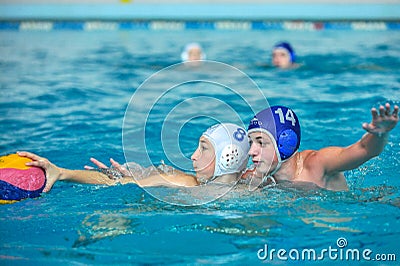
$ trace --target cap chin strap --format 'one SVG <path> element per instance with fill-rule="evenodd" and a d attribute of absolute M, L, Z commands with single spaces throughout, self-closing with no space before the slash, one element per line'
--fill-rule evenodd
<path fill-rule="evenodd" d="M 227 171 L 223 173 L 221 173 L 217 175 L 216 173 L 217 171 L 216 172 L 218 166 L 216 164 L 215 168 L 216 168 L 214 175 L 211 178 L 207 179 L 204 183 L 206 184 L 213 181 L 219 177 L 225 175 L 231 174 L 235 174 L 238 173 L 243 172 L 243 170 L 239 171 L 240 170 L 236 171 Z"/>
<path fill-rule="evenodd" d="M 264 175 L 263 179 L 262 180 L 261 184 L 263 184 L 263 183 L 268 181 L 268 179 L 272 179 L 271 180 L 273 183 L 273 185 L 277 185 L 275 184 L 277 183 L 274 177 L 273 176 L 280 168 L 282 164 L 282 161 L 280 157 L 279 152 L 277 152 L 278 163 L 275 169 L 267 175 Z M 276 144 L 275 145 L 276 147 Z"/>
<path fill-rule="evenodd" d="M 278 163 L 276 167 L 272 172 L 267 175 L 265 175 L 263 176 L 261 184 L 265 182 L 270 178 L 273 182 L 275 184 L 277 183 L 273 177 L 273 176 L 280 168 L 282 164 L 283 161 L 282 161 L 278 148 L 277 143 L 274 136 L 267 130 L 263 128 L 253 128 L 248 131 L 248 134 L 255 132 L 260 132 L 264 133 L 269 136 L 269 137 L 273 143 L 275 152 L 278 160 Z"/>
<path fill-rule="evenodd" d="M 262 181 L 262 185 L 263 183 L 268 181 L 268 179 L 270 179 L 272 183 L 267 185 L 267 187 L 272 187 L 276 185 L 277 183 L 275 179 L 272 175 L 267 175 L 269 176 L 264 176 L 263 180 Z"/>
<path fill-rule="evenodd" d="M 273 183 L 273 185 L 276 185 L 277 182 L 273 176 L 281 167 L 283 162 L 287 161 L 288 160 L 292 157 L 298 152 L 296 150 L 292 155 L 284 160 L 281 160 L 279 153 L 277 151 L 278 163 L 276 167 L 272 172 L 267 175 L 264 176 L 262 180 L 262 184 L 263 183 L 269 180 L 270 178 Z M 276 144 L 275 145 L 276 147 Z"/>
<path fill-rule="evenodd" d="M 213 181 L 220 176 L 213 175 L 212 177 L 206 180 L 205 180 L 204 184 L 205 184 L 209 183 Z"/>
<path fill-rule="evenodd" d="M 270 132 L 265 129 L 261 128 L 257 128 L 259 129 L 254 129 L 249 131 L 249 133 L 256 131 L 260 131 L 261 132 L 267 134 L 273 143 L 275 152 L 278 160 L 278 163 L 274 170 L 268 174 L 263 176 L 261 183 L 262 184 L 268 181 L 268 179 L 272 179 L 271 180 L 275 186 L 276 182 L 276 181 L 274 177 L 273 176 L 280 168 L 282 164 L 282 160 L 280 155 L 276 141 L 274 137 Z"/>

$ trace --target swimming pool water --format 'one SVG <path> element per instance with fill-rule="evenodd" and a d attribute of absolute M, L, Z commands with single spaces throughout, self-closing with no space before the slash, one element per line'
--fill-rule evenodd
<path fill-rule="evenodd" d="M 356 141 L 364 134 L 360 123 L 370 121 L 370 108 L 387 102 L 400 104 L 400 34 L 396 31 L 220 31 L 206 30 L 164 31 L 133 30 L 104 32 L 55 31 L 51 32 L 0 32 L 0 97 L 1 122 L 0 149 L 2 154 L 28 150 L 48 158 L 56 164 L 67 168 L 82 169 L 92 156 L 107 163 L 109 156 L 121 162 L 125 161 L 122 144 L 122 128 L 125 110 L 135 90 L 152 74 L 179 61 L 181 49 L 187 42 L 200 41 L 204 47 L 208 58 L 235 66 L 255 81 L 270 103 L 291 106 L 299 116 L 302 129 L 301 149 L 317 149 L 329 145 L 346 146 Z M 349 192 L 332 192 L 314 188 L 306 189 L 287 184 L 254 192 L 235 189 L 222 198 L 204 205 L 189 207 L 170 205 L 154 198 L 135 185 L 109 187 L 58 182 L 52 191 L 38 198 L 0 206 L 0 264 L 31 264 L 50 265 L 58 263 L 75 264 L 230 264 L 237 265 L 262 263 L 256 253 L 267 244 L 270 249 L 311 249 L 338 248 L 336 241 L 343 236 L 347 241 L 346 249 L 371 249 L 374 254 L 399 254 L 400 218 L 400 186 L 399 175 L 400 127 L 396 126 L 383 153 L 358 169 L 345 173 L 351 188 Z M 303 66 L 297 70 L 282 71 L 260 65 L 270 60 L 270 47 L 279 40 L 288 40 L 293 44 Z M 186 135 L 178 137 L 182 152 L 188 158 L 196 147 L 198 137 L 209 125 L 209 119 L 198 119 L 182 128 Z M 181 100 L 179 95 L 170 102 L 161 102 L 149 125 L 150 132 L 163 122 L 165 112 Z M 244 121 L 252 117 L 234 95 L 218 91 L 218 96 L 234 106 Z M 159 148 L 157 134 L 149 136 L 154 145 L 149 147 L 155 161 L 166 160 Z M 157 192 L 180 196 L 177 189 L 157 188 Z M 183 111 L 192 112 L 194 107 L 209 112 L 207 106 L 188 106 Z M 286 263 L 276 257 L 264 261 L 278 264 Z M 199 91 L 189 91 L 187 97 L 195 97 Z M 325 256 L 325 262 L 338 263 L 340 259 L 333 260 Z M 252 97 L 251 90 L 245 97 Z M 220 115 L 224 110 L 215 110 Z"/>

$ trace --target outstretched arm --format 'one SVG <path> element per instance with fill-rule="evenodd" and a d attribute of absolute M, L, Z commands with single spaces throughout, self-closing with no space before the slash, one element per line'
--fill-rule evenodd
<path fill-rule="evenodd" d="M 159 174 L 157 175 L 153 175 L 143 179 L 135 181 L 140 187 L 152 187 L 156 186 L 175 187 L 193 187 L 199 185 L 198 181 L 197 180 L 194 176 L 185 174 L 178 174 L 174 175 L 164 174 Z"/>
<path fill-rule="evenodd" d="M 58 167 L 45 158 L 29 152 L 18 152 L 19 155 L 25 157 L 32 159 L 32 162 L 27 163 L 27 165 L 32 166 L 39 167 L 45 170 L 46 174 L 46 185 L 44 189 L 44 193 L 50 191 L 52 187 L 57 181 L 61 180 L 75 182 L 79 183 L 94 184 L 100 184 L 113 185 L 119 183 L 128 183 L 128 181 L 124 179 L 120 180 L 120 179 L 117 180 L 111 179 L 105 174 L 97 171 L 77 170 L 72 170 Z M 132 183 L 134 180 L 130 178 Z"/>
<path fill-rule="evenodd" d="M 379 155 L 383 151 L 388 139 L 389 133 L 396 125 L 399 119 L 398 117 L 399 107 L 395 105 L 392 113 L 390 105 L 388 103 L 384 106 L 380 106 L 379 112 L 374 108 L 371 109 L 372 119 L 371 123 L 364 123 L 363 127 L 367 132 L 359 141 L 345 148 L 333 147 L 322 149 L 318 152 L 318 157 L 325 169 L 325 173 L 339 172 L 353 169 L 358 167 L 365 162 L 374 157 Z"/>
<path fill-rule="evenodd" d="M 196 178 L 181 171 L 166 166 L 169 170 L 173 169 L 172 172 L 168 172 L 150 175 L 148 177 L 136 180 L 134 182 L 141 187 L 152 187 L 156 186 L 177 187 L 183 186 L 186 187 L 191 187 L 199 185 L 199 184 Z M 110 161 L 112 166 L 121 173 L 125 176 L 131 176 L 132 174 L 125 167 L 121 165 L 116 161 L 111 158 Z M 94 158 L 89 159 L 99 168 L 107 168 L 107 166 L 103 163 Z M 89 166 L 85 166 L 85 169 L 93 169 Z"/>

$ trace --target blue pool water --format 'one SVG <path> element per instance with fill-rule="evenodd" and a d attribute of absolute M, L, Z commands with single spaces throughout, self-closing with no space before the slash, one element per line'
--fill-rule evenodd
<path fill-rule="evenodd" d="M 209 59 L 235 66 L 255 81 L 270 103 L 291 106 L 299 116 L 302 127 L 301 149 L 317 149 L 329 145 L 346 146 L 356 141 L 364 134 L 360 123 L 370 121 L 370 108 L 386 102 L 400 104 L 400 34 L 396 31 L 231 31 L 200 30 L 169 31 L 134 30 L 95 32 L 70 31 L 36 32 L 0 31 L 0 101 L 1 119 L 0 152 L 4 154 L 26 149 L 48 158 L 56 164 L 67 168 L 82 169 L 92 156 L 107 163 L 109 156 L 124 163 L 122 133 L 125 111 L 133 94 L 147 78 L 163 68 L 179 62 L 181 49 L 186 42 L 197 41 L 202 43 Z M 38 198 L 0 206 L 0 259 L 2 265 L 103 264 L 230 264 L 237 265 L 262 263 L 256 253 L 264 248 L 290 250 L 321 249 L 371 249 L 373 259 L 376 254 L 395 254 L 399 262 L 400 212 L 400 182 L 399 177 L 400 125 L 392 132 L 388 145 L 379 157 L 346 174 L 351 189 L 347 192 L 332 192 L 319 189 L 304 189 L 288 185 L 251 192 L 235 189 L 220 199 L 200 206 L 176 206 L 157 200 L 135 185 L 109 187 L 58 182 L 50 192 Z M 161 100 L 148 125 L 147 145 L 153 161 L 168 160 L 160 150 L 159 134 L 152 134 L 163 121 L 168 111 L 184 97 L 194 97 L 208 89 L 200 86 L 199 90 L 188 90 L 167 102 Z M 270 60 L 270 47 L 279 40 L 288 40 L 294 45 L 303 66 L 297 70 L 282 71 L 260 65 Z M 180 149 L 187 160 L 196 147 L 198 137 L 211 123 L 210 119 L 200 117 L 184 125 L 179 139 Z M 214 94 L 233 106 L 245 123 L 252 117 L 248 110 L 235 95 L 218 90 Z M 224 110 L 211 110 L 208 106 L 181 106 L 183 112 L 191 113 L 195 107 L 201 112 L 223 114 Z M 146 109 L 146 98 L 153 93 L 151 87 L 138 102 Z M 180 195 L 173 189 L 157 188 L 158 193 Z M 264 261 L 279 264 L 295 260 L 281 261 L 275 253 L 274 259 Z M 347 241 L 347 247 L 339 248 L 337 242 L 342 237 Z M 326 254 L 324 262 L 339 263 L 341 258 L 331 259 Z M 246 98 L 257 101 L 250 90 L 244 93 Z M 136 161 L 141 162 L 140 150 Z"/>

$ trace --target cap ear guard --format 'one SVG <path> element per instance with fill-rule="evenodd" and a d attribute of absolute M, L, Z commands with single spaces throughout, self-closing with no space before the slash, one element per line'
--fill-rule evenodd
<path fill-rule="evenodd" d="M 241 148 L 234 144 L 230 144 L 225 147 L 222 151 L 221 155 L 220 162 L 221 167 L 225 170 L 234 170 L 241 164 L 240 160 L 242 159 L 243 153 Z"/>
<path fill-rule="evenodd" d="M 205 132 L 203 134 L 212 144 L 215 150 L 216 162 L 215 166 L 214 177 L 232 173 L 237 173 L 243 170 L 247 164 L 249 145 L 248 138 L 245 129 L 234 124 L 228 123 L 213 125 Z"/>
<path fill-rule="evenodd" d="M 278 137 L 277 144 L 280 155 L 282 160 L 285 160 L 294 154 L 298 147 L 298 137 L 296 132 L 291 129 L 287 129 L 283 131 L 282 131 Z"/>

